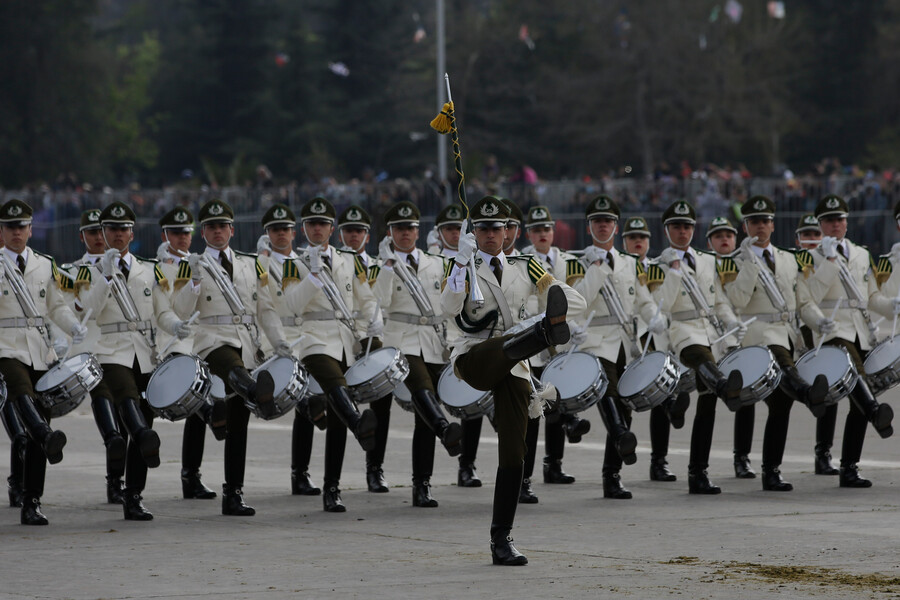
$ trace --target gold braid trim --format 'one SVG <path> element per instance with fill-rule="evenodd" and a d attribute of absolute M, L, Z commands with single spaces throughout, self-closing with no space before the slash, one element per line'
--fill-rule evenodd
<path fill-rule="evenodd" d="M 550 286 L 555 280 L 551 274 L 545 272 L 535 283 L 537 289 L 539 294 L 543 294 Z"/>

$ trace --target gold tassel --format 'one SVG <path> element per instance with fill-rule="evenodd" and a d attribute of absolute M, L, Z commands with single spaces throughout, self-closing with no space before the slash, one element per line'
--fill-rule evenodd
<path fill-rule="evenodd" d="M 719 274 L 721 283 L 724 285 L 733 282 L 737 277 L 737 272 L 731 271 L 726 272 L 720 272 Z"/>
<path fill-rule="evenodd" d="M 444 103 L 441 113 L 432 120 L 430 124 L 433 129 L 442 134 L 446 134 L 451 131 L 452 117 L 454 106 L 452 102 Z"/>
<path fill-rule="evenodd" d="M 543 294 L 555 280 L 549 273 L 544 273 L 540 278 L 535 284 L 539 294 Z"/>

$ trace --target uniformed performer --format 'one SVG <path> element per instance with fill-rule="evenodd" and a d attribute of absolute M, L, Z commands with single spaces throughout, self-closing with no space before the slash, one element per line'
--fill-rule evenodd
<path fill-rule="evenodd" d="M 334 227 L 336 214 L 333 205 L 325 198 L 315 197 L 303 205 L 300 213 L 301 225 L 309 246 L 298 260 L 285 261 L 283 283 L 287 305 L 302 321 L 303 340 L 299 346 L 300 357 L 305 367 L 320 385 L 328 400 L 328 413 L 326 437 L 323 505 L 325 512 L 345 512 L 346 508 L 341 498 L 339 486 L 346 443 L 347 429 L 351 430 L 365 452 L 374 448 L 377 419 L 371 408 L 359 412 L 354 404 L 344 374 L 353 363 L 357 352 L 363 351 L 360 337 L 375 338 L 382 336 L 380 315 L 376 318 L 376 302 L 369 285 L 366 269 L 355 252 L 334 249 L 329 243 Z"/>
<path fill-rule="evenodd" d="M 452 457 L 461 453 L 462 430 L 459 424 L 449 422 L 439 404 L 436 387 L 449 355 L 445 333 L 444 318 L 440 306 L 441 285 L 445 271 L 445 259 L 417 250 L 420 212 L 415 205 L 407 201 L 402 201 L 390 207 L 384 216 L 388 234 L 379 246 L 379 261 L 381 265 L 374 282 L 373 291 L 386 316 L 384 341 L 388 346 L 397 348 L 405 355 L 410 367 L 410 373 L 404 382 L 410 393 L 415 414 L 412 450 L 413 507 L 435 507 L 439 505 L 431 494 L 430 478 L 433 472 L 435 436 L 439 439 Z"/>
<path fill-rule="evenodd" d="M 98 262 L 80 266 L 76 282 L 80 307 L 95 314 L 100 336 L 92 350 L 103 368 L 103 384 L 108 390 L 129 435 L 123 496 L 124 515 L 127 520 L 150 520 L 154 517 L 142 504 L 142 493 L 146 484 L 147 469 L 158 467 L 160 442 L 158 434 L 152 430 L 153 412 L 142 396 L 156 363 L 155 332 L 157 326 L 183 339 L 190 334 L 190 327 L 175 315 L 163 286 L 169 285 L 153 261 L 138 258 L 129 252 L 136 216 L 131 208 L 120 202 L 113 202 L 102 210 L 99 219 L 108 250 Z"/>
<path fill-rule="evenodd" d="M 57 351 L 65 351 L 62 347 L 55 348 L 46 329 L 51 321 L 63 331 L 71 334 L 73 343 L 80 343 L 87 332 L 68 305 L 61 289 L 56 264 L 52 258 L 33 251 L 28 245 L 32 232 L 32 207 L 15 197 L 0 207 L 0 230 L 4 243 L 2 250 L 4 265 L 0 272 L 0 330 L 0 370 L 7 387 L 7 404 L 12 406 L 28 438 L 24 449 L 20 522 L 25 525 L 46 525 L 48 521 L 41 511 L 40 499 L 43 494 L 47 461 L 54 465 L 62 460 L 66 437 L 62 431 L 54 431 L 49 424 L 49 409 L 39 402 L 33 386 L 58 358 Z"/>
<path fill-rule="evenodd" d="M 457 253 L 462 224 L 464 219 L 464 210 L 459 204 L 450 204 L 439 211 L 435 221 L 434 229 L 429 233 L 427 252 L 434 254 L 440 254 L 448 258 L 454 257 Z"/>
<path fill-rule="evenodd" d="M 893 411 L 888 404 L 878 404 L 865 379 L 864 358 L 875 343 L 875 329 L 869 310 L 888 316 L 893 314 L 893 302 L 882 295 L 878 290 L 873 267 L 874 262 L 868 250 L 851 242 L 846 236 L 849 210 L 845 199 L 829 193 L 818 202 L 815 213 L 823 233 L 822 242 L 817 250 L 809 252 L 812 261 L 809 267 L 813 272 L 807 277 L 799 279 L 798 284 L 809 297 L 809 301 L 800 306 L 801 316 L 814 333 L 816 343 L 823 335 L 825 344 L 840 347 L 848 352 L 860 376 L 850 395 L 851 405 L 845 424 L 840 465 L 839 486 L 861 488 L 872 486 L 871 481 L 860 476 L 858 467 L 867 426 L 869 421 L 882 438 L 888 437 L 893 434 L 892 424 Z M 835 318 L 830 317 L 836 308 Z"/>
<path fill-rule="evenodd" d="M 491 196 L 474 203 L 470 215 L 476 231 L 461 238 L 459 252 L 450 266 L 441 298 L 441 306 L 447 316 L 456 319 L 462 331 L 453 348 L 451 358 L 456 374 L 474 388 L 493 392 L 499 456 L 491 530 L 492 563 L 503 565 L 523 565 L 528 559 L 516 549 L 510 536 L 521 486 L 527 424 L 532 387 L 527 360 L 547 348 L 568 342 L 571 334 L 565 316 L 580 313 L 585 307 L 584 299 L 564 283 L 555 281 L 533 257 L 504 257 L 502 251 L 508 208 Z M 520 316 L 529 297 L 537 293 L 541 315 L 536 316 L 537 322 L 521 321 Z M 485 297 L 483 305 L 472 301 L 470 295 L 476 284 Z M 518 324 L 521 330 L 515 333 L 502 333 Z M 475 280 L 470 279 L 470 262 L 475 271 Z"/>
<path fill-rule="evenodd" d="M 234 214 L 232 208 L 222 200 L 214 199 L 205 203 L 199 210 L 198 218 L 206 247 L 202 255 L 192 254 L 180 263 L 172 303 L 179 318 L 188 319 L 199 310 L 192 351 L 208 363 L 211 372 L 221 378 L 228 388 L 238 395 L 226 400 L 226 430 L 224 454 L 225 481 L 223 485 L 222 515 L 252 516 L 256 511 L 244 502 L 242 488 L 244 481 L 248 423 L 250 412 L 244 402 L 254 403 L 261 415 L 275 414 L 274 381 L 269 371 L 262 370 L 255 378 L 249 371 L 260 360 L 260 330 L 266 335 L 276 355 L 288 357 L 292 351 L 283 334 L 280 320 L 274 309 L 267 284 L 268 275 L 254 255 L 234 251 L 229 245 L 234 233 Z"/>
<path fill-rule="evenodd" d="M 782 462 L 793 400 L 803 403 L 816 413 L 821 414 L 828 389 L 827 377 L 820 373 L 811 384 L 802 378 L 794 364 L 794 355 L 797 348 L 803 346 L 795 320 L 798 306 L 807 300 L 796 293 L 798 277 L 803 277 L 802 262 L 790 251 L 775 247 L 770 241 L 774 230 L 775 203 L 767 197 L 753 195 L 741 208 L 744 230 L 747 235 L 738 252 L 722 261 L 720 268 L 721 281 L 734 310 L 742 320 L 756 319 L 751 322 L 741 342 L 742 347 L 765 346 L 771 351 L 782 372 L 781 386 L 765 399 L 769 412 L 765 429 L 762 454 L 762 489 L 770 491 L 791 491 L 792 485 L 782 479 L 779 468 Z"/>
<path fill-rule="evenodd" d="M 546 454 L 543 460 L 543 481 L 547 484 L 574 484 L 575 477 L 565 472 L 562 467 L 566 436 L 575 444 L 590 431 L 591 422 L 572 414 L 564 414 L 557 410 L 547 412 L 545 423 L 545 448 Z M 531 244 L 523 250 L 523 254 L 531 254 L 540 260 L 545 270 L 558 280 L 567 282 L 567 262 L 576 257 L 553 246 L 555 222 L 547 206 L 536 206 L 529 209 L 525 222 L 526 235 Z M 526 456 L 521 502 L 529 500 L 533 495 L 530 484 L 535 458 L 540 419 L 530 419 L 527 435 L 528 452 Z M 544 367 L 550 358 L 549 353 L 541 353 L 529 360 L 530 364 L 534 369 L 535 375 L 539 380 Z M 537 303 L 535 297 L 533 305 L 529 307 L 529 312 L 536 311 Z M 514 215 L 521 212 L 515 204 L 510 202 L 515 208 Z"/>
<path fill-rule="evenodd" d="M 661 312 L 670 318 L 668 333 L 672 350 L 683 364 L 695 371 L 699 396 L 692 428 L 688 480 L 690 494 L 719 494 L 721 489 L 709 481 L 707 470 L 715 420 L 716 398 L 722 398 L 727 404 L 739 398 L 743 383 L 741 372 L 735 369 L 726 375 L 718 369 L 710 343 L 726 330 L 738 325 L 717 276 L 715 256 L 690 247 L 696 222 L 696 214 L 692 205 L 685 201 L 676 201 L 663 212 L 663 225 L 669 244 L 648 272 L 648 282 L 655 302 L 661 302 Z"/>
<path fill-rule="evenodd" d="M 600 195 L 590 201 L 585 210 L 588 231 L 593 243 L 584 249 L 582 261 L 572 258 L 567 263 L 568 279 L 587 302 L 584 318 L 591 312 L 595 315 L 587 325 L 585 341 L 579 346 L 580 350 L 598 357 L 609 382 L 606 391 L 597 406 L 607 430 L 606 443 L 602 469 L 604 498 L 631 499 L 633 494 L 622 485 L 620 473 L 623 463 L 631 465 L 636 462 L 636 437 L 630 429 L 632 411 L 622 402 L 617 389 L 619 379 L 629 361 L 640 353 L 636 343 L 643 332 L 636 329 L 634 319 L 638 314 L 654 333 L 660 333 L 665 329 L 663 316 L 658 314 L 648 289 L 639 278 L 640 270 L 636 257 L 618 251 L 614 245 L 621 210 L 610 196 Z M 610 298 L 614 293 L 624 313 L 619 315 L 615 305 L 607 301 L 607 293 Z"/>

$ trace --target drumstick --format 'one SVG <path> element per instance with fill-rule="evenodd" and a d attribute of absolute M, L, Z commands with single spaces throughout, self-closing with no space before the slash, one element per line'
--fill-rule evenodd
<path fill-rule="evenodd" d="M 822 334 L 817 344 L 815 351 L 814 356 L 817 356 L 819 351 L 824 343 L 825 335 L 826 334 Z M 840 306 L 840 302 L 837 302 L 832 312 L 830 319 L 833 321 Z"/>
<path fill-rule="evenodd" d="M 278 354 L 274 354 L 258 366 L 254 371 L 261 371 L 266 369 L 270 365 L 277 359 L 280 358 Z M 298 345 L 305 337 L 305 335 L 302 335 L 293 342 L 288 346 L 292 349 Z"/>
<path fill-rule="evenodd" d="M 164 357 L 173 344 L 179 341 L 177 337 L 173 335 L 171 339 L 159 354 L 158 357 Z M 201 311 L 196 311 L 188 320 L 186 324 L 189 325 L 193 324 L 193 323 L 199 315 Z"/>
<path fill-rule="evenodd" d="M 367 345 L 365 355 L 362 362 L 366 362 L 370 353 L 372 341 L 371 335 L 367 340 Z M 376 307 L 372 318 L 369 323 L 371 326 L 377 319 L 377 317 L 381 308 L 380 306 L 380 302 L 376 302 Z"/>
<path fill-rule="evenodd" d="M 644 358 L 648 350 L 650 343 L 652 339 L 652 335 L 648 330 L 647 334 L 647 338 L 645 343 L 641 354 L 640 359 Z M 663 302 L 661 299 L 658 304 L 657 309 L 655 316 L 659 316 Z"/>
<path fill-rule="evenodd" d="M 93 308 L 88 308 L 85 313 L 81 322 L 81 326 L 84 327 L 86 324 L 92 313 Z M 65 362 L 69 356 L 69 355 L 74 344 L 69 344 L 63 356 L 59 362 L 61 364 Z"/>
<path fill-rule="evenodd" d="M 741 329 L 741 326 L 737 326 L 728 331 L 718 338 L 710 342 L 710 346 L 712 346 L 728 337 L 740 329 Z M 753 317 L 742 323 L 742 327 L 748 325 L 757 319 L 757 317 Z"/>
<path fill-rule="evenodd" d="M 578 346 L 577 344 L 573 344 L 566 353 L 558 368 L 561 370 L 568 360 L 571 355 L 576 349 Z M 597 310 L 593 310 L 588 316 L 585 323 L 584 328 L 585 330 L 589 326 Z"/>

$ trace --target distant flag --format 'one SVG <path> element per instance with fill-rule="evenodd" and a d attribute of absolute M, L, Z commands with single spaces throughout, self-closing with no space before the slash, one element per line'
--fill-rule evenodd
<path fill-rule="evenodd" d="M 777 19 L 785 19 L 785 6 L 783 1 L 769 1 L 767 5 L 768 13 L 770 17 Z"/>
<path fill-rule="evenodd" d="M 346 77 L 350 75 L 350 69 L 342 62 L 329 62 L 328 67 L 330 71 L 339 76 Z"/>
<path fill-rule="evenodd" d="M 525 24 L 521 24 L 519 31 L 519 40 L 523 42 L 528 48 L 528 49 L 533 51 L 535 48 L 535 44 L 530 35 L 528 26 Z"/>
<path fill-rule="evenodd" d="M 279 67 L 284 67 L 290 60 L 290 56 L 285 53 L 277 53 L 275 56 L 275 64 Z"/>
<path fill-rule="evenodd" d="M 734 24 L 740 23 L 742 16 L 743 8 L 741 4 L 738 0 L 728 0 L 725 7 L 725 13 L 731 20 Z"/>

